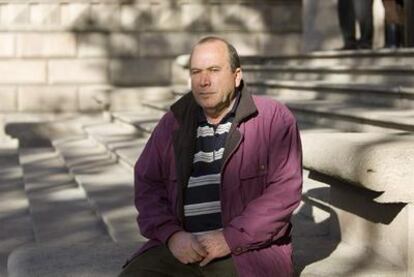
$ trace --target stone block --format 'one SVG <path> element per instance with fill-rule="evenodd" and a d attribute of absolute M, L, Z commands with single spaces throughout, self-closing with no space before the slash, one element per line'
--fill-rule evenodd
<path fill-rule="evenodd" d="M 164 87 L 155 87 L 140 87 L 124 89 L 117 88 L 112 91 L 110 96 L 111 108 L 112 111 L 118 111 L 135 110 L 141 105 L 142 101 L 160 101 L 171 100 L 173 96 L 170 86 Z"/>
<path fill-rule="evenodd" d="M 83 84 L 97 84 L 106 83 L 108 80 L 108 61 L 103 59 L 66 60 L 55 60 L 49 61 L 49 83 L 54 84 L 82 83 Z"/>
<path fill-rule="evenodd" d="M 79 57 L 95 58 L 98 57 L 105 57 L 109 55 L 109 38 L 107 33 L 99 32 L 83 32 L 78 34 L 78 53 Z"/>
<path fill-rule="evenodd" d="M 110 80 L 111 84 L 116 85 L 163 85 L 171 83 L 170 77 L 171 61 L 166 59 L 146 59 L 115 59 L 111 61 L 110 68 Z"/>
<path fill-rule="evenodd" d="M 190 3 L 183 3 L 181 6 L 181 13 L 182 29 L 190 31 L 211 31 L 212 29 L 210 18 L 211 16 L 211 10 L 210 5 L 206 5 Z"/>
<path fill-rule="evenodd" d="M 30 23 L 30 5 L 25 3 L 19 3 L 13 4 L 9 3 L 9 4 L 4 6 L 2 10 L 2 24 L 3 24 L 8 27 L 12 26 L 16 26 L 26 25 Z"/>
<path fill-rule="evenodd" d="M 111 56 L 118 56 L 135 57 L 139 56 L 140 46 L 140 42 L 138 33 L 132 32 L 127 33 L 111 33 L 109 40 L 109 46 L 110 50 L 109 51 Z"/>
<path fill-rule="evenodd" d="M 0 84 L 21 83 L 44 83 L 46 80 L 46 61 L 31 60 L 27 60 L 23 61 L 19 60 L 0 60 Z"/>
<path fill-rule="evenodd" d="M 121 10 L 119 4 L 100 2 L 102 3 L 92 3 L 90 7 L 91 10 L 90 15 L 90 20 L 94 29 L 107 30 L 111 30 L 115 28 L 119 28 L 120 26 Z"/>
<path fill-rule="evenodd" d="M 258 46 L 259 40 L 259 36 L 257 33 L 235 32 L 226 32 L 224 33 L 204 33 L 197 37 L 196 36 L 196 41 L 206 36 L 218 36 L 223 38 L 229 41 L 236 49 L 240 55 L 255 55 L 259 54 L 259 50 Z"/>
<path fill-rule="evenodd" d="M 151 29 L 154 30 L 170 31 L 177 30 L 181 30 L 181 10 L 178 4 L 171 2 L 170 3 L 166 2 L 152 3 L 151 8 L 151 23 L 152 21 Z"/>
<path fill-rule="evenodd" d="M 103 241 L 96 243 L 79 244 L 66 246 L 38 245 L 27 245 L 14 251 L 10 256 L 8 266 L 9 277 L 38 276 L 66 276 L 89 277 L 109 277 L 116 276 L 120 273 L 122 264 L 143 244 L 141 243 L 117 244 Z"/>
<path fill-rule="evenodd" d="M 263 31 L 267 30 L 268 26 L 265 21 L 266 6 L 260 5 L 249 5 L 236 3 L 234 4 L 223 4 L 221 3 L 219 4 L 212 5 L 211 10 L 211 22 L 212 22 L 214 31 L 246 31 Z"/>
<path fill-rule="evenodd" d="M 301 4 L 297 2 L 298 3 L 278 3 L 269 7 L 270 11 L 271 11 L 270 15 L 270 19 L 268 21 L 268 31 L 285 32 L 301 32 L 302 28 L 302 9 Z"/>
<path fill-rule="evenodd" d="M 299 54 L 301 50 L 302 46 L 302 33 L 280 33 L 278 34 L 258 34 L 258 52 L 262 55 L 272 55 Z"/>
<path fill-rule="evenodd" d="M 76 3 L 62 3 L 61 8 L 61 23 L 63 26 L 70 27 L 77 29 L 79 28 L 87 22 L 90 15 L 90 5 L 87 3 L 78 3 L 74 2 Z"/>
<path fill-rule="evenodd" d="M 140 38 L 141 49 L 140 52 L 141 56 L 161 56 L 168 57 L 186 54 L 190 53 L 193 45 L 197 40 L 195 36 L 187 33 L 181 32 L 183 33 L 146 33 L 141 35 Z"/>
<path fill-rule="evenodd" d="M 72 112 L 78 110 L 77 88 L 75 86 L 25 86 L 18 89 L 18 107 L 19 111 L 24 112 Z"/>
<path fill-rule="evenodd" d="M 79 103 L 78 103 L 80 111 L 85 112 L 96 111 L 100 111 L 104 110 L 106 105 L 110 103 L 109 97 L 111 92 L 113 88 L 111 86 L 103 85 L 98 86 L 83 86 L 79 88 L 78 95 Z"/>
<path fill-rule="evenodd" d="M 302 134 L 303 152 L 303 162 L 305 167 L 345 181 L 356 186 L 379 193 L 374 200 L 379 203 L 394 203 L 398 202 L 409 203 L 414 201 L 414 190 L 412 186 L 414 162 L 414 146 L 413 144 L 414 136 L 411 134 L 402 135 L 390 133 L 371 133 L 310 133 Z M 324 149 L 323 155 L 321 155 L 320 149 Z"/>
<path fill-rule="evenodd" d="M 76 36 L 72 33 L 22 33 L 17 35 L 17 52 L 20 57 L 71 57 L 76 55 Z"/>
<path fill-rule="evenodd" d="M 0 36 L 0 57 L 13 57 L 15 53 L 15 38 L 14 34 L 6 33 L 1 33 Z"/>
<path fill-rule="evenodd" d="M 60 25 L 60 6 L 59 4 L 49 3 L 34 3 L 36 4 L 31 4 L 30 13 L 30 23 L 35 25 L 42 26 L 52 25 L 53 26 Z"/>
<path fill-rule="evenodd" d="M 138 5 L 127 4 L 121 5 L 121 16 L 120 23 L 123 29 L 134 31 L 141 30 L 145 30 L 149 29 L 152 24 L 153 20 L 151 13 L 151 7 L 150 3 L 143 3 L 140 1 Z"/>
<path fill-rule="evenodd" d="M 396 265 L 402 267 L 406 267 L 408 258 L 410 254 L 408 246 L 408 235 L 410 230 L 408 228 L 408 206 L 403 203 L 390 203 L 386 204 L 376 203 L 374 199 L 376 194 L 364 189 L 360 189 L 344 184 L 333 184 L 331 187 L 331 205 L 337 217 L 337 226 L 333 228 L 339 228 L 339 234 L 342 241 L 349 244 L 367 248 L 381 256 Z"/>
<path fill-rule="evenodd" d="M 11 86 L 0 86 L 0 99 L 1 97 L 0 106 L 0 112 L 12 112 L 17 110 L 17 97 L 16 88 Z"/>

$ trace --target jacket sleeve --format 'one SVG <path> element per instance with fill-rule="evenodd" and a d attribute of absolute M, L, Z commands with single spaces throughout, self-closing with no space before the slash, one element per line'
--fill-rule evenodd
<path fill-rule="evenodd" d="M 268 154 L 268 167 L 266 187 L 261 195 L 248 203 L 242 214 L 232 219 L 223 231 L 226 240 L 233 254 L 237 255 L 250 250 L 262 248 L 281 238 L 288 236 L 291 228 L 290 220 L 293 212 L 300 202 L 302 185 L 302 156 L 300 139 L 296 121 L 290 112 L 281 114 L 274 113 L 270 127 Z"/>
<path fill-rule="evenodd" d="M 142 235 L 150 239 L 157 240 L 165 244 L 173 233 L 183 230 L 173 210 L 173 205 L 169 200 L 167 186 L 168 179 L 164 177 L 167 175 L 163 170 L 163 164 L 170 164 L 169 159 L 174 158 L 169 156 L 168 149 L 172 139 L 171 130 L 171 120 L 167 120 L 168 113 L 159 123 L 153 132 L 134 168 L 135 186 L 135 204 L 138 211 L 138 215 L 137 219 Z"/>

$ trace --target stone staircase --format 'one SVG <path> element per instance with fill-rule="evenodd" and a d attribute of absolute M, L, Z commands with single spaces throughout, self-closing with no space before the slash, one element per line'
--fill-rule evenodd
<path fill-rule="evenodd" d="M 414 276 L 414 261 L 410 254 L 414 249 L 414 215 L 412 186 L 414 159 L 414 90 L 411 64 L 414 59 L 414 51 L 402 50 L 395 52 L 386 51 L 336 52 L 284 57 L 244 57 L 244 71 L 250 89 L 257 94 L 264 94 L 287 104 L 298 118 L 302 134 L 304 154 L 304 184 L 302 201 L 293 218 L 296 273 L 301 276 Z M 14 147 L 0 149 L 0 215 L 0 276 L 6 276 L 6 260 L 8 256 L 8 276 L 116 276 L 125 259 L 145 240 L 139 233 L 135 222 L 136 212 L 133 206 L 133 166 L 158 120 L 171 104 L 186 91 L 183 68 L 178 67 L 176 85 L 171 90 L 171 95 L 164 98 L 151 98 L 133 111 L 120 111 L 111 113 L 111 120 L 97 116 L 77 115 L 30 123 L 26 121 L 9 124 L 7 132 L 20 139 L 20 148 Z"/>

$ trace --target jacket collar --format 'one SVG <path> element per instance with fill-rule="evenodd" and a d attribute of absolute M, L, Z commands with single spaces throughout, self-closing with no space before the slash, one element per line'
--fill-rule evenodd
<path fill-rule="evenodd" d="M 182 97 L 171 106 L 171 110 L 180 125 L 185 125 L 186 121 L 189 115 L 194 115 L 191 117 L 196 118 L 197 116 L 197 110 L 199 107 L 194 98 L 191 91 Z M 257 108 L 254 102 L 252 95 L 246 90 L 241 90 L 240 100 L 236 112 L 234 122 L 238 124 L 246 120 L 257 113 Z"/>

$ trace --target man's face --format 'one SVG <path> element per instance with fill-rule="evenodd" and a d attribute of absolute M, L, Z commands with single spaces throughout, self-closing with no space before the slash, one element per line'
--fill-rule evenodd
<path fill-rule="evenodd" d="M 226 44 L 220 41 L 211 41 L 196 46 L 193 51 L 190 63 L 190 71 L 192 92 L 196 101 L 203 109 L 206 113 L 213 115 L 219 115 L 225 108 L 229 106 L 234 95 L 235 87 L 239 86 L 241 79 L 241 71 L 239 67 L 236 71 L 232 72 L 229 59 L 228 50 Z"/>

